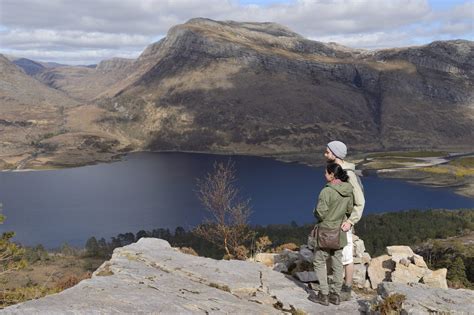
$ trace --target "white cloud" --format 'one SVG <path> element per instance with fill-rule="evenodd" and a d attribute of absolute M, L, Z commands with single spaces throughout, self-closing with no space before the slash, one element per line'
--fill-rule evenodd
<path fill-rule="evenodd" d="M 153 37 L 134 34 L 121 34 L 79 31 L 60 31 L 43 29 L 28 31 L 19 29 L 15 29 L 7 32 L 0 32 L 0 40 L 2 44 L 12 48 L 22 47 L 26 45 L 32 45 L 32 43 L 39 46 L 57 46 L 62 45 L 73 48 L 80 47 L 86 47 L 91 48 L 95 47 L 120 49 L 126 47 L 138 47 L 142 48 L 150 43 Z"/>
<path fill-rule="evenodd" d="M 46 1 L 34 0 L 0 0 L 0 52 L 8 50 L 25 51 L 34 51 L 38 54 L 58 54 L 62 51 L 71 52 L 77 50 L 90 56 L 104 56 L 105 52 L 111 53 L 106 58 L 117 56 L 124 50 L 138 54 L 154 39 L 165 35 L 169 28 L 195 17 L 205 17 L 217 20 L 230 20 L 280 23 L 307 37 L 325 41 L 325 39 L 338 42 L 349 46 L 372 48 L 410 45 L 421 40 L 430 41 L 452 37 L 473 39 L 473 21 L 474 1 L 469 1 L 461 5 L 455 6 L 444 12 L 434 11 L 426 0 L 298 0 L 266 6 L 260 5 L 242 5 L 236 0 L 50 0 Z M 413 34 L 417 34 L 417 40 L 414 39 Z"/>

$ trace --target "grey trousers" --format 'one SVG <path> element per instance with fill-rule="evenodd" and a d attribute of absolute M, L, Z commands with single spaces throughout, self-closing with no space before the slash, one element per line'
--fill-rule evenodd
<path fill-rule="evenodd" d="M 315 252 L 313 264 L 315 272 L 319 281 L 320 287 L 320 292 L 325 295 L 329 295 L 329 292 L 334 293 L 338 295 L 340 294 L 343 282 L 343 277 L 344 271 L 342 263 L 342 249 L 336 250 L 324 250 L 319 248 L 315 248 Z M 328 283 L 326 260 L 330 257 L 331 259 L 332 271 L 333 277 L 333 281 L 330 289 Z"/>

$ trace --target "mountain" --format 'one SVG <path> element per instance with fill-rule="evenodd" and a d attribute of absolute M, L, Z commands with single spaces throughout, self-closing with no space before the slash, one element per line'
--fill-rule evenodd
<path fill-rule="evenodd" d="M 78 104 L 65 94 L 44 85 L 24 73 L 22 69 L 18 67 L 2 55 L 0 55 L 0 98 L 1 102 L 0 109 L 0 125 L 2 129 L 1 144 L 1 152 L 3 153 L 11 151 L 16 152 L 20 152 L 24 151 L 24 146 L 29 144 L 42 134 L 54 132 L 59 132 L 62 126 L 63 114 L 64 109 Z"/>
<path fill-rule="evenodd" d="M 79 103 L 64 93 L 49 87 L 28 75 L 20 68 L 11 62 L 4 56 L 0 54 L 0 165 L 4 168 L 20 168 L 47 164 L 51 160 L 56 160 L 56 164 L 69 165 L 74 165 L 102 160 L 110 160 L 110 156 L 116 153 L 109 153 L 109 148 L 114 146 L 118 142 L 119 136 L 111 136 L 96 126 L 94 122 L 101 117 L 101 110 L 96 107 L 81 106 L 78 108 Z M 127 143 L 126 139 L 121 142 Z"/>
<path fill-rule="evenodd" d="M 474 42 L 460 40 L 433 43 L 425 46 L 375 51 L 356 50 L 333 44 L 326 44 L 308 40 L 282 26 L 272 23 L 250 23 L 220 22 L 204 19 L 194 19 L 184 24 L 173 27 L 164 39 L 148 47 L 134 63 L 128 76 L 98 96 L 98 103 L 112 112 L 116 111 L 115 107 L 123 108 L 124 118 L 114 124 L 126 132 L 132 130 L 141 137 L 146 148 L 154 149 L 207 150 L 227 150 L 237 152 L 297 152 L 314 150 L 334 138 L 344 139 L 353 148 L 364 150 L 464 147 L 474 147 Z M 125 115 L 133 117 L 134 121 L 125 119 Z"/>
<path fill-rule="evenodd" d="M 371 51 L 354 49 L 333 43 L 325 43 L 309 40 L 283 26 L 273 23 L 243 23 L 197 18 L 171 28 L 165 38 L 148 46 L 136 60 L 117 58 L 103 61 L 95 67 L 73 66 L 47 68 L 35 74 L 35 79 L 82 104 L 70 112 L 68 123 L 73 124 L 75 130 L 107 140 L 115 139 L 120 144 L 106 147 L 130 150 L 182 150 L 252 154 L 300 153 L 320 151 L 329 140 L 341 139 L 348 143 L 351 150 L 368 151 L 372 150 L 437 149 L 470 150 L 474 145 L 474 42 L 465 40 L 441 41 L 422 46 Z M 78 117 L 85 118 L 86 123 L 80 123 Z"/>
<path fill-rule="evenodd" d="M 121 58 L 113 58 L 113 59 L 102 61 L 96 66 L 71 66 L 55 67 L 44 70 L 36 74 L 35 78 L 47 85 L 66 93 L 80 102 L 86 102 L 91 100 L 110 86 L 125 77 L 128 71 L 128 67 L 133 63 L 133 60 Z"/>
<path fill-rule="evenodd" d="M 40 72 L 46 68 L 46 67 L 39 63 L 29 59 L 24 58 L 14 59 L 13 62 L 14 64 L 23 69 L 26 74 L 30 75 L 34 75 Z"/>

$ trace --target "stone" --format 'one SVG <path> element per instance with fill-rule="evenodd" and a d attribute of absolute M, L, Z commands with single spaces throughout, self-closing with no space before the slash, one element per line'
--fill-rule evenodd
<path fill-rule="evenodd" d="M 371 257 L 369 253 L 365 252 L 362 257 L 362 263 L 365 264 L 369 264 L 371 261 Z"/>
<path fill-rule="evenodd" d="M 306 246 L 301 246 L 299 253 L 298 259 L 304 261 L 306 261 L 312 263 L 314 259 L 314 252 L 311 250 Z"/>
<path fill-rule="evenodd" d="M 416 266 L 424 268 L 428 268 L 428 267 L 422 256 L 415 254 L 414 254 L 413 258 L 413 262 Z"/>
<path fill-rule="evenodd" d="M 376 289 L 379 283 L 390 280 L 390 275 L 392 271 L 393 271 L 395 267 L 395 263 L 391 259 L 391 257 L 387 255 L 383 255 L 378 257 L 372 258 L 367 271 L 371 284 L 372 288 Z"/>
<path fill-rule="evenodd" d="M 255 262 L 258 262 L 263 264 L 268 267 L 273 267 L 273 266 L 275 263 L 275 256 L 278 254 L 272 253 L 259 253 L 255 255 Z"/>
<path fill-rule="evenodd" d="M 362 288 L 369 289 L 371 288 L 371 285 L 369 279 L 366 279 L 365 284 L 364 282 L 364 287 Z"/>
<path fill-rule="evenodd" d="M 274 271 L 285 273 L 288 272 L 288 268 L 285 263 L 279 262 L 278 264 L 277 262 L 273 268 Z"/>
<path fill-rule="evenodd" d="M 415 283 L 408 285 L 399 283 L 383 282 L 378 288 L 378 298 L 384 299 L 389 296 L 397 293 L 402 294 L 405 298 L 402 305 L 401 314 L 471 314 L 474 309 L 474 291 L 461 289 L 450 289 L 432 288 L 420 283 Z"/>
<path fill-rule="evenodd" d="M 318 281 L 316 274 L 314 271 L 305 271 L 301 272 L 297 272 L 294 276 L 302 282 L 314 282 Z"/>
<path fill-rule="evenodd" d="M 290 311 L 311 314 L 359 314 L 359 306 L 356 300 L 343 303 L 338 306 L 332 305 L 328 307 L 317 305 L 307 299 L 308 294 L 305 286 L 293 278 L 272 270 L 261 264 L 245 261 L 229 260 L 217 260 L 184 254 L 169 245 L 166 241 L 153 238 L 141 238 L 138 242 L 115 250 L 111 259 L 103 264 L 90 278 L 82 281 L 75 286 L 57 294 L 11 306 L 1 311 L 7 314 L 108 314 L 114 313 L 135 314 L 185 314 L 208 313 L 261 314 L 279 314 Z"/>
<path fill-rule="evenodd" d="M 446 278 L 447 273 L 447 269 L 446 268 L 442 268 L 437 270 L 428 272 L 422 277 L 421 281 L 428 286 L 432 288 L 441 288 L 446 289 L 448 288 Z"/>
<path fill-rule="evenodd" d="M 353 283 L 355 285 L 360 288 L 363 288 L 366 282 L 367 278 L 367 266 L 363 264 L 354 264 Z"/>
<path fill-rule="evenodd" d="M 391 281 L 394 282 L 407 284 L 410 283 L 417 283 L 425 274 L 427 269 L 422 268 L 410 263 L 407 266 L 401 262 L 396 264 L 396 269 L 392 272 L 391 277 Z"/>
<path fill-rule="evenodd" d="M 296 252 L 286 249 L 279 253 L 274 256 L 274 264 L 281 263 L 285 264 L 288 268 L 298 260 L 299 256 L 299 252 Z"/>
<path fill-rule="evenodd" d="M 399 264 L 404 265 L 406 267 L 408 267 L 411 263 L 411 261 L 410 260 L 406 258 L 402 258 L 401 260 L 400 258 Z"/>
<path fill-rule="evenodd" d="M 412 249 L 408 246 L 387 246 L 386 249 L 388 255 L 392 256 L 392 260 L 396 263 L 398 263 L 401 259 L 405 258 L 410 259 L 413 257 L 414 253 Z"/>
<path fill-rule="evenodd" d="M 362 257 L 366 249 L 365 246 L 364 241 L 361 239 L 357 239 L 359 240 L 353 240 L 354 252 L 354 256 L 357 257 Z"/>

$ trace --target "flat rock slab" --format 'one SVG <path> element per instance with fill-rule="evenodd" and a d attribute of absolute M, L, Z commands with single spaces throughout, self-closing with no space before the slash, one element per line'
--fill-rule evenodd
<path fill-rule="evenodd" d="M 226 313 L 253 314 L 279 314 L 298 310 L 308 314 L 359 314 L 359 303 L 355 299 L 337 306 L 332 305 L 327 307 L 313 303 L 307 299 L 308 294 L 305 285 L 289 277 L 257 263 L 231 260 L 232 261 L 217 260 L 184 254 L 170 246 L 167 241 L 151 238 L 142 238 L 136 243 L 115 250 L 112 259 L 106 262 L 93 274 L 92 278 L 82 281 L 77 285 L 60 293 L 8 307 L 0 312 L 10 314 L 38 313 L 43 314 L 108 314 L 112 313 L 155 314 L 194 314 L 203 313 L 222 314 Z"/>
<path fill-rule="evenodd" d="M 408 285 L 399 283 L 384 282 L 378 286 L 378 292 L 383 298 L 396 293 L 402 294 L 407 298 L 403 303 L 403 308 L 402 313 L 409 314 L 472 314 L 474 307 L 474 291 L 461 289 L 453 289 L 431 288 L 423 284 L 417 283 Z"/>

